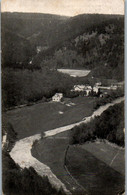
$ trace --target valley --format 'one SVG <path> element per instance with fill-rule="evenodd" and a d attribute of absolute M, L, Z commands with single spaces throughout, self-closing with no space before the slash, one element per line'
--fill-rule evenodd
<path fill-rule="evenodd" d="M 55 177 L 56 176 L 52 175 L 52 172 L 57 176 L 58 180 L 59 178 L 72 193 L 81 193 L 89 191 L 88 189 L 86 190 L 80 181 L 81 180 L 82 181 L 82 178 L 79 174 L 80 180 L 76 177 L 74 176 L 75 179 L 72 179 L 64 167 L 66 162 L 65 156 L 66 154 L 66 148 L 68 147 L 69 141 L 69 133 L 67 133 L 67 130 L 69 130 L 73 127 L 82 123 L 85 123 L 89 122 L 91 118 L 101 114 L 112 105 L 120 102 L 123 101 L 123 98 L 119 98 L 121 99 L 118 99 L 113 102 L 101 107 L 97 110 L 90 116 L 86 117 L 86 120 L 83 122 L 83 121 L 70 125 L 64 127 L 60 127 L 52 130 L 46 131 L 42 137 L 42 139 L 40 134 L 32 136 L 27 138 L 21 139 L 17 141 L 14 147 L 10 153 L 10 155 L 14 160 L 17 163 L 22 167 L 27 167 L 27 168 L 31 166 L 36 170 L 38 174 L 47 175 L 50 181 L 51 178 L 51 183 L 56 180 L 56 183 L 52 184 L 57 186 L 61 185 L 65 191 L 66 193 L 66 188 L 60 182 L 60 181 L 55 179 Z M 120 175 L 116 178 L 121 180 L 122 176 Z M 103 189 L 105 192 L 104 188 L 97 186 L 97 189 Z M 35 139 L 40 141 L 34 144 Z M 31 155 L 31 147 L 32 149 L 32 154 L 35 158 L 34 159 Z M 66 157 L 69 159 L 69 163 L 71 161 L 71 157 Z M 112 174 L 115 174 L 112 169 L 111 170 Z M 106 175 L 106 173 L 104 173 L 104 177 L 108 177 Z M 120 188 L 119 186 L 117 190 L 121 190 L 121 186 Z M 121 151 L 119 155 L 120 155 L 121 153 L 123 159 L 123 155 L 121 152 L 123 151 Z M 106 168 L 101 168 L 103 169 L 107 172 Z M 67 166 L 71 166 L 69 165 L 71 164 L 68 165 L 68 161 L 67 160 Z M 47 165 L 49 167 L 46 167 L 43 163 Z M 114 190 L 114 186 L 110 187 Z M 115 154 L 114 153 L 112 157 L 113 159 Z M 71 148 L 73 149 L 72 145 L 69 149 Z M 41 162 L 42 160 L 42 164 L 40 164 L 40 160 Z M 60 150 L 59 145 L 59 143 L 61 148 Z M 111 194 L 111 190 L 109 188 L 110 192 Z M 72 152 L 71 152 L 72 155 L 74 153 Z M 48 156 L 46 155 L 48 152 Z M 73 163 L 71 163 L 72 165 L 73 167 Z M 80 153 L 82 150 L 81 148 Z M 93 158 L 92 161 L 93 163 Z M 73 176 L 73 171 L 72 174 Z M 110 176 L 111 178 L 111 173 Z M 33 144 L 33 148 L 32 147 Z M 38 161 L 36 159 L 38 159 Z"/>
<path fill-rule="evenodd" d="M 82 14 L 71 17 L 51 14 L 35 13 L 3 12 L 1 16 L 2 18 L 1 30 L 2 38 L 2 122 L 3 182 L 3 191 L 5 195 L 48 195 L 108 195 L 121 195 L 125 190 L 125 161 L 124 157 L 125 153 L 124 126 L 124 67 L 124 15 L 94 14 Z"/>

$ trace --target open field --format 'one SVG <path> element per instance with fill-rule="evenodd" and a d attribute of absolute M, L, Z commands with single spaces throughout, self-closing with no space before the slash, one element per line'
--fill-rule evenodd
<path fill-rule="evenodd" d="M 85 195 L 86 193 L 85 189 L 81 188 L 70 176 L 66 170 L 64 166 L 65 160 L 65 155 L 66 149 L 69 143 L 69 131 L 68 131 L 61 133 L 54 136 L 48 137 L 40 140 L 33 146 L 32 151 L 31 150 L 33 156 L 41 162 L 48 166 L 51 170 L 56 176 L 66 187 L 69 191 L 76 195 L 78 194 L 82 194 Z"/>
<path fill-rule="evenodd" d="M 69 99 L 67 102 L 67 106 L 65 102 L 65 104 L 52 102 L 46 103 L 42 103 L 18 109 L 9 111 L 6 114 L 6 120 L 10 122 L 13 126 L 15 130 L 18 134 L 18 139 L 21 139 L 35 134 L 44 132 L 48 130 L 67 125 L 77 122 L 81 120 L 86 116 L 90 116 L 92 114 L 93 110 L 93 103 L 95 100 L 94 98 L 82 97 L 79 97 L 71 99 L 71 102 L 75 104 L 71 106 L 68 106 Z M 63 111 L 63 114 L 58 113 Z"/>
<path fill-rule="evenodd" d="M 107 142 L 103 142 L 97 141 L 99 142 L 89 142 L 79 146 L 81 148 L 91 153 L 97 158 L 102 161 L 109 166 L 118 172 L 123 175 L 125 175 L 125 149 L 121 147 L 115 146 L 115 144 L 111 144 Z"/>
<path fill-rule="evenodd" d="M 66 161 L 68 169 L 72 175 L 81 185 L 85 187 L 88 192 L 89 195 L 116 195 L 123 191 L 124 189 L 124 176 L 123 176 L 118 172 L 113 169 L 105 163 L 94 156 L 91 150 L 91 153 L 83 149 L 79 146 L 73 145 L 75 146 L 70 146 L 68 151 Z"/>
<path fill-rule="evenodd" d="M 90 70 L 85 70 L 71 69 L 57 69 L 58 71 L 69 75 L 75 77 L 83 77 L 87 76 L 90 72 Z"/>
<path fill-rule="evenodd" d="M 102 188 L 106 181 L 108 186 L 110 179 L 115 176 L 117 178 L 112 180 L 111 185 L 108 190 L 106 195 L 111 191 L 111 195 L 113 190 L 121 191 L 124 181 L 124 177 L 116 171 L 111 168 L 105 163 L 98 159 L 93 155 L 89 152 L 82 148 L 78 148 L 78 155 L 77 152 L 72 150 L 76 148 L 73 146 L 69 146 L 69 153 L 67 150 L 69 144 L 70 132 L 72 131 L 66 131 L 72 128 L 69 126 L 73 126 L 79 123 L 69 125 L 47 131 L 46 132 L 46 136 L 42 140 L 40 134 L 35 135 L 18 140 L 10 153 L 15 162 L 20 165 L 24 167 L 28 167 L 30 166 L 34 167 L 37 172 L 41 174 L 46 173 L 51 180 L 51 175 L 55 175 L 66 187 L 70 191 L 75 195 L 80 194 L 84 195 L 87 194 L 86 191 L 92 194 L 91 187 L 92 186 L 95 185 L 95 180 L 97 180 L 97 186 L 95 190 L 101 194 L 104 192 L 98 188 Z M 100 115 L 104 110 L 108 108 L 111 104 L 106 104 L 97 110 L 90 116 L 86 117 L 85 124 L 89 121 L 92 116 L 96 115 Z M 73 99 L 73 105 L 66 108 L 74 108 L 78 103 L 81 107 L 81 102 L 84 106 L 84 99 L 80 97 Z M 84 174 L 88 176 L 90 171 L 93 175 L 96 171 L 96 177 L 85 177 L 85 184 L 84 181 Z M 78 173 L 75 177 L 75 163 L 77 168 L 79 164 L 78 170 L 79 168 L 79 176 Z M 117 103 L 123 99 L 116 99 L 112 104 Z M 70 104 L 69 101 L 71 100 L 67 100 L 63 105 Z M 86 189 L 87 182 L 92 183 L 90 187 L 89 184 Z M 97 169 L 98 166 L 102 166 L 99 172 Z M 88 163 L 88 170 L 84 170 L 84 165 L 86 168 Z M 62 128 L 66 132 L 60 133 Z M 122 184 L 118 185 L 120 180 L 121 179 Z M 33 144 L 36 139 L 41 139 L 37 141 Z M 114 186 L 116 182 L 118 188 Z M 72 148 L 71 155 L 70 152 L 70 148 Z M 49 105 L 53 105 L 50 102 Z M 32 155 L 31 152 L 31 147 L 32 149 Z M 92 162 L 89 160 L 92 159 Z M 79 104 L 79 100 L 81 101 Z M 67 158 L 65 157 L 67 154 Z M 105 174 L 110 173 L 107 175 Z M 41 171 L 40 169 L 41 166 Z M 68 166 L 68 171 L 67 169 Z"/>
<path fill-rule="evenodd" d="M 41 162 L 47 165 L 51 170 L 62 182 L 73 194 L 77 194 L 82 192 L 83 195 L 87 194 L 94 195 L 100 195 L 104 194 L 105 195 L 109 194 L 111 195 L 115 195 L 119 192 L 121 192 L 124 188 L 124 151 L 112 144 L 113 145 L 106 144 L 102 142 L 96 143 L 92 143 L 90 142 L 83 145 L 75 145 L 69 146 L 69 149 L 67 153 L 66 152 L 69 143 L 70 131 L 68 131 L 49 137 L 40 140 L 33 146 L 32 151 L 32 155 Z M 70 173 L 70 175 L 65 168 L 65 163 Z M 114 157 L 119 150 L 118 155 L 116 159 Z M 111 163 L 114 158 L 114 161 L 111 165 Z M 107 151 L 105 155 L 105 151 Z M 67 155 L 65 159 L 66 153 Z"/>

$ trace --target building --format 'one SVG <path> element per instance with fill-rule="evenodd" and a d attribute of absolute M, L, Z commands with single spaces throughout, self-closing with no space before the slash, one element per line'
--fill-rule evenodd
<path fill-rule="evenodd" d="M 111 84 L 111 90 L 117 90 L 118 86 L 115 84 Z"/>
<path fill-rule="evenodd" d="M 85 90 L 85 85 L 74 85 L 74 87 L 72 91 L 76 91 L 80 92 Z"/>
<path fill-rule="evenodd" d="M 99 92 L 99 88 L 95 86 L 94 88 L 93 86 L 93 92 L 95 92 L 97 94 Z"/>
<path fill-rule="evenodd" d="M 101 82 L 97 82 L 96 84 L 95 82 L 95 86 L 101 86 L 103 84 Z"/>
<path fill-rule="evenodd" d="M 74 85 L 73 89 L 70 91 L 81 92 L 86 92 L 85 96 L 89 96 L 93 91 L 95 93 L 93 94 L 98 94 L 99 93 L 99 89 L 100 87 L 98 86 L 102 84 L 100 83 L 99 82 L 97 86 L 95 85 L 92 89 L 92 86 L 88 85 Z"/>
<path fill-rule="evenodd" d="M 90 92 L 91 94 L 92 88 L 92 87 L 88 85 L 74 85 L 73 89 L 70 91 L 75 92 L 86 92 L 86 95 L 84 96 L 89 96 Z"/>
<path fill-rule="evenodd" d="M 92 90 L 92 87 L 88 85 L 74 85 L 73 89 L 70 91 L 78 91 L 76 92 L 86 91 L 87 89 Z"/>
<path fill-rule="evenodd" d="M 123 88 L 124 86 L 124 81 L 121 82 L 113 83 L 112 82 L 111 87 Z"/>
<path fill-rule="evenodd" d="M 86 92 L 86 96 L 89 96 L 92 90 L 90 89 L 86 89 L 85 92 Z"/>
<path fill-rule="evenodd" d="M 61 93 L 57 93 L 52 97 L 52 101 L 56 102 L 60 102 L 62 100 L 63 96 L 63 94 Z"/>

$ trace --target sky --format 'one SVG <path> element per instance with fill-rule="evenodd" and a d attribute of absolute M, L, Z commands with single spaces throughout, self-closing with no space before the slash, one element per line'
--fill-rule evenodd
<path fill-rule="evenodd" d="M 1 5 L 1 11 L 3 12 L 7 11 L 8 12 L 26 12 L 47 13 L 60 15 L 73 16 L 80 14 L 87 13 L 91 13 L 110 14 L 124 14 L 124 0 L 2 0 Z"/>

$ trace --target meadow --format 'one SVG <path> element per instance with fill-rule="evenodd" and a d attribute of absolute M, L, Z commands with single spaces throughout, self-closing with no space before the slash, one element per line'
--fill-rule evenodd
<path fill-rule="evenodd" d="M 105 195 L 109 194 L 111 195 L 115 195 L 119 193 L 124 190 L 124 176 L 123 176 L 118 172 L 113 169 L 101 160 L 95 156 L 93 154 L 92 149 L 90 153 L 86 150 L 81 148 L 81 146 L 77 146 L 73 145 L 74 146 L 70 146 L 67 155 L 67 162 L 66 160 L 67 167 L 71 175 L 76 179 L 78 183 L 84 187 L 87 191 L 89 195 Z M 85 144 L 84 147 L 85 149 Z"/>
<path fill-rule="evenodd" d="M 75 97 L 77 98 L 69 99 L 65 99 L 65 103 L 58 103 L 54 102 L 42 103 L 36 104 L 32 106 L 27 106 L 22 108 L 11 110 L 5 113 L 6 117 L 4 120 L 6 120 L 10 122 L 18 135 L 18 139 L 19 139 L 30 136 L 35 134 L 44 132 L 44 131 L 48 130 L 67 125 L 80 121 L 86 116 L 90 116 L 92 114 L 95 100 L 95 98 L 91 97 Z M 75 105 L 67 106 L 70 105 L 69 102 L 73 103 Z M 64 113 L 62 114 L 58 113 L 60 112 Z"/>

